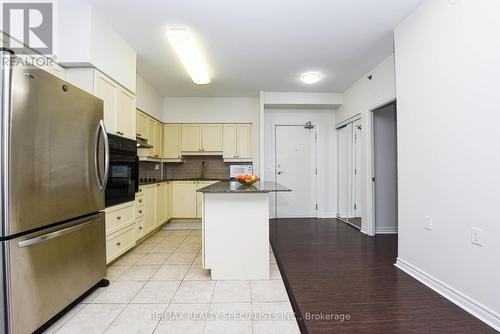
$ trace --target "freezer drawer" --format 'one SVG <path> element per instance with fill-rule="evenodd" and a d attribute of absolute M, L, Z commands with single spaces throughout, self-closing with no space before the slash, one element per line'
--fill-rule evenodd
<path fill-rule="evenodd" d="M 10 274 L 7 270 L 8 298 L 10 300 L 9 315 L 12 333 L 31 333 L 101 280 L 106 275 L 105 232 L 105 223 L 104 212 L 92 216 L 80 219 L 63 225 L 4 242 L 3 246 L 10 263 Z"/>

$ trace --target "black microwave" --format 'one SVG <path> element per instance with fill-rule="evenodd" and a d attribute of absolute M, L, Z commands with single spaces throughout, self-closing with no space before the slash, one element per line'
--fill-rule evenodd
<path fill-rule="evenodd" d="M 106 207 L 112 206 L 135 200 L 135 194 L 138 190 L 139 184 L 139 160 L 137 154 L 137 145 L 136 141 L 110 134 L 108 134 L 109 154 L 109 173 L 105 193 L 105 203 Z"/>

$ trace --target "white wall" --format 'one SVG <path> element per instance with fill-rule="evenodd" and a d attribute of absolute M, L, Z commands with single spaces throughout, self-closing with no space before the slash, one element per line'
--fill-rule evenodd
<path fill-rule="evenodd" d="M 155 118 L 163 122 L 163 99 L 157 91 L 147 82 L 141 77 L 137 74 L 136 99 L 136 104 L 137 108 Z"/>
<path fill-rule="evenodd" d="M 56 52 L 57 62 L 65 67 L 72 67 L 93 66 L 132 92 L 136 92 L 136 53 L 109 25 L 87 2 L 80 0 L 58 0 L 57 5 Z"/>
<path fill-rule="evenodd" d="M 375 235 L 375 230 L 373 224 L 372 179 L 372 168 L 371 164 L 372 150 L 372 139 L 371 110 L 388 102 L 394 99 L 396 94 L 395 89 L 394 60 L 394 54 L 390 56 L 361 78 L 349 88 L 345 92 L 343 98 L 343 105 L 336 110 L 336 122 L 341 123 L 359 114 L 361 115 L 362 130 L 361 134 L 362 138 L 362 168 L 361 175 L 363 176 L 362 189 L 363 198 L 362 205 L 362 231 L 371 235 Z M 372 75 L 372 79 L 368 80 L 367 75 Z"/>
<path fill-rule="evenodd" d="M 304 124 L 309 121 L 318 126 L 318 177 L 320 182 L 318 182 L 318 193 L 319 217 L 336 217 L 337 207 L 337 150 L 335 124 L 335 114 L 333 110 L 306 109 L 265 109 L 264 118 L 264 172 L 266 180 L 274 180 L 274 168 L 275 164 L 274 157 L 274 124 Z M 270 209 L 271 209 L 270 215 L 274 218 L 274 201 L 271 201 Z"/>
<path fill-rule="evenodd" d="M 178 97 L 180 98 L 163 98 L 163 122 L 169 123 L 253 123 L 253 158 L 254 173 L 259 176 L 259 98 L 238 97 L 230 98 L 221 97 L 207 98 L 202 97 L 200 98 Z"/>
<path fill-rule="evenodd" d="M 464 0 L 460 1 L 432 0 L 424 3 L 395 29 L 395 45 L 398 113 L 399 173 L 399 231 L 398 264 L 412 273 L 500 330 L 500 217 L 497 210 L 500 198 L 500 87 L 498 82 L 500 75 L 500 22 L 497 17 L 500 12 L 500 0 Z M 482 246 L 472 245 L 471 240 L 471 226 L 482 229 Z M 433 231 L 424 230 L 424 215 L 433 217 Z"/>

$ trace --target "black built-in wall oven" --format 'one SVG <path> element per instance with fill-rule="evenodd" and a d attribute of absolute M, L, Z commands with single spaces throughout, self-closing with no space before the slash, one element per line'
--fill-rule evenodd
<path fill-rule="evenodd" d="M 139 162 L 137 154 L 137 145 L 136 141 L 110 134 L 108 134 L 108 138 L 110 156 L 109 165 L 109 174 L 105 194 L 105 205 L 107 207 L 135 200 L 135 194 L 138 190 L 138 185 Z"/>

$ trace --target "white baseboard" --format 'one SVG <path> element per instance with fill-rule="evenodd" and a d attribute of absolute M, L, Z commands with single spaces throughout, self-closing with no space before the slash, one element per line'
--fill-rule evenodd
<path fill-rule="evenodd" d="M 452 302 L 477 318 L 495 329 L 495 330 L 500 331 L 500 314 L 499 314 L 457 290 L 430 275 L 398 257 L 396 261 L 395 266 L 405 272 L 430 288 Z"/>
<path fill-rule="evenodd" d="M 335 213 L 321 212 L 318 214 L 318 218 L 337 218 L 337 214 Z"/>
<path fill-rule="evenodd" d="M 376 229 L 375 233 L 378 234 L 398 234 L 398 227 L 376 227 Z"/>

